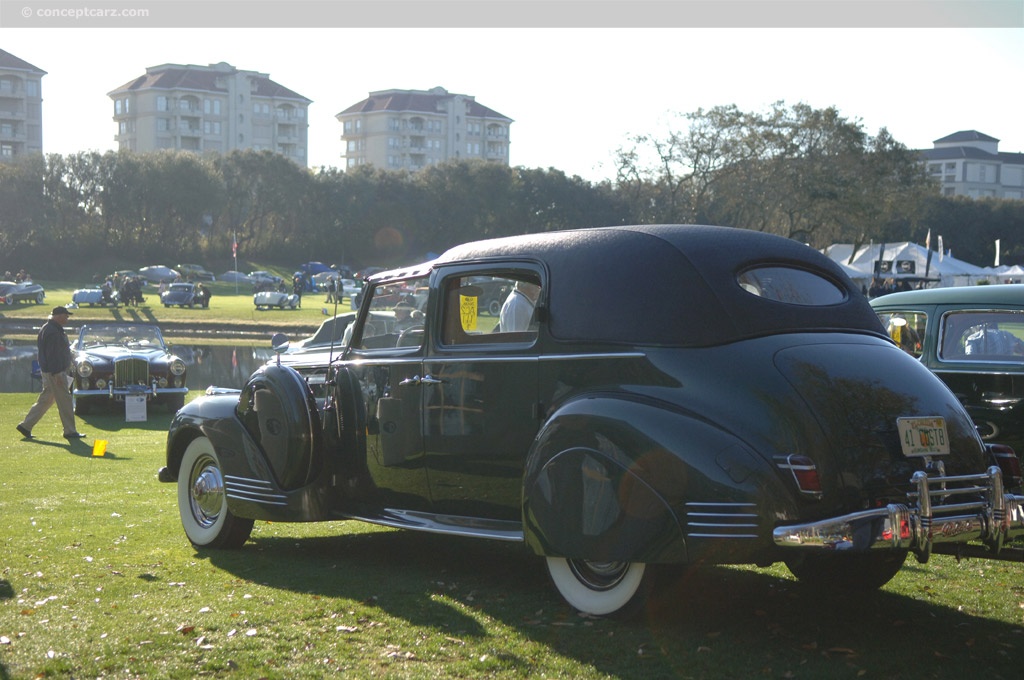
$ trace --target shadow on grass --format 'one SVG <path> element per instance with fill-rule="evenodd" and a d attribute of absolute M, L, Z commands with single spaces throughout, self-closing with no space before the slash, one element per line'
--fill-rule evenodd
<path fill-rule="evenodd" d="M 886 591 L 857 595 L 820 593 L 765 571 L 719 567 L 678 570 L 641 618 L 628 623 L 580 616 L 563 603 L 549 582 L 541 560 L 520 545 L 400 531 L 377 532 L 313 538 L 258 537 L 239 552 L 201 551 L 198 555 L 239 578 L 280 589 L 368 603 L 399 619 L 458 637 L 485 637 L 491 634 L 471 612 L 478 611 L 520 632 L 522 636 L 611 676 L 666 678 L 820 677 L 953 678 L 982 675 L 992 678 L 1017 678 L 1024 658 L 1024 629 L 930 602 L 927 592 L 911 597 Z M 528 659 L 505 659 L 508 664 L 529 670 Z"/>

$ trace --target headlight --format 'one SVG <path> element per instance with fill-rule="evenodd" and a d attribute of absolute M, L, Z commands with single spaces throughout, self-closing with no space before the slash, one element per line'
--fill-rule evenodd
<path fill-rule="evenodd" d="M 186 366 L 184 362 L 180 359 L 175 359 L 169 363 L 169 367 L 168 367 L 171 374 L 176 375 L 180 375 L 184 374 L 186 370 Z"/>
<path fill-rule="evenodd" d="M 79 376 L 84 377 L 89 377 L 93 372 L 93 368 L 92 364 L 88 361 L 82 361 L 77 365 L 76 369 Z"/>
<path fill-rule="evenodd" d="M 106 380 L 102 378 L 98 378 L 95 383 L 97 389 L 105 389 L 107 385 L 107 381 Z"/>

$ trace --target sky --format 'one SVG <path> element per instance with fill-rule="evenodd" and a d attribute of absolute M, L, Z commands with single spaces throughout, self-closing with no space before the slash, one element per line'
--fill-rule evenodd
<path fill-rule="evenodd" d="M 164 28 L 28 28 L 0 26 L 0 47 L 47 72 L 42 81 L 44 153 L 70 154 L 79 151 L 116 149 L 113 103 L 106 93 L 141 75 L 147 67 L 166 63 L 206 65 L 224 61 L 240 69 L 258 71 L 309 99 L 309 166 L 344 166 L 337 113 L 377 90 L 445 88 L 450 92 L 474 96 L 478 102 L 514 120 L 510 132 L 510 164 L 533 168 L 554 168 L 593 182 L 615 178 L 615 149 L 629 146 L 631 137 L 686 129 L 682 114 L 732 103 L 745 111 L 767 112 L 774 102 L 836 108 L 872 136 L 884 127 L 900 142 L 913 149 L 931 148 L 933 141 L 956 131 L 974 129 L 1000 140 L 999 151 L 1024 152 L 1024 28 L 493 28 Z"/>

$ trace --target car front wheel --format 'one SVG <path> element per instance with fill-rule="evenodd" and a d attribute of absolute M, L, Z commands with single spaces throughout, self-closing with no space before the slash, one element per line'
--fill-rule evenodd
<path fill-rule="evenodd" d="M 187 537 L 194 546 L 202 548 L 237 548 L 242 546 L 250 535 L 254 520 L 240 518 L 232 514 L 227 506 L 223 477 L 216 452 L 208 437 L 198 437 L 189 444 L 184 453 L 178 476 L 178 501 L 180 517 Z"/>
<path fill-rule="evenodd" d="M 564 599 L 572 606 L 581 612 L 594 615 L 627 618 L 634 616 L 643 608 L 652 590 L 652 570 L 645 563 L 617 562 L 600 562 L 552 557 L 547 557 L 546 561 L 549 574 L 554 585 Z"/>

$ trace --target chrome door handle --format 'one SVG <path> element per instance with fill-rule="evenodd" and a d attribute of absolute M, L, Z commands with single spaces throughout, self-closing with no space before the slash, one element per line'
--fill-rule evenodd
<path fill-rule="evenodd" d="M 428 374 L 423 377 L 421 381 L 422 384 L 436 385 L 444 383 L 444 380 L 435 378 Z"/>

